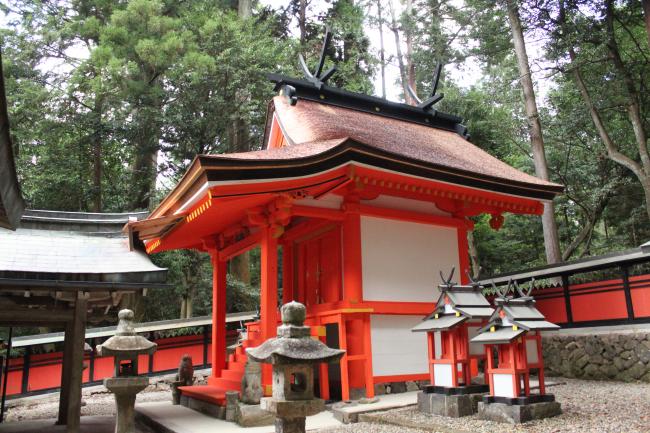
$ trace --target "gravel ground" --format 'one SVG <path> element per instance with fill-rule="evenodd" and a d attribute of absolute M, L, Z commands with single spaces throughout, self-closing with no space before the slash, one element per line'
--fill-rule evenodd
<path fill-rule="evenodd" d="M 357 428 L 349 427 L 325 430 L 328 433 L 356 432 L 361 433 L 423 432 L 460 433 L 510 433 L 514 432 L 545 433 L 650 433 L 650 384 L 575 380 L 560 378 L 548 378 L 561 384 L 551 387 L 547 391 L 556 395 L 556 400 L 562 404 L 563 414 L 557 417 L 532 422 L 516 426 L 480 420 L 475 416 L 455 419 L 423 414 L 412 407 L 376 413 L 372 415 L 373 424 L 359 423 Z M 409 429 L 395 425 L 382 426 L 376 422 L 406 425 Z"/>
<path fill-rule="evenodd" d="M 58 418 L 59 392 L 39 395 L 7 401 L 8 406 L 5 419 L 9 422 L 13 421 Z M 98 415 L 115 415 L 115 404 L 114 395 L 101 385 L 82 389 L 82 403 L 86 403 L 81 409 L 81 416 Z M 150 377 L 151 384 L 136 396 L 136 403 L 158 401 L 171 401 L 170 382 L 174 379 L 174 374 Z M 195 370 L 196 384 L 205 384 L 205 379 L 210 373 L 210 369 Z"/>
<path fill-rule="evenodd" d="M 323 429 L 318 433 L 419 433 L 423 432 L 438 433 L 511 433 L 515 432 L 540 433 L 650 433 L 650 384 L 575 380 L 560 378 L 548 378 L 559 384 L 548 388 L 548 392 L 555 394 L 557 400 L 562 404 L 563 414 L 557 417 L 516 426 L 480 420 L 474 416 L 457 419 L 421 414 L 412 407 L 376 413 L 372 415 L 373 423 L 363 422 L 332 429 Z M 58 394 L 12 400 L 6 416 L 8 421 L 31 419 L 56 418 L 58 411 Z M 114 415 L 114 397 L 101 387 L 83 389 L 83 400 L 87 403 L 82 409 L 82 415 Z M 171 394 L 165 378 L 161 378 L 137 396 L 137 402 L 170 400 Z"/>

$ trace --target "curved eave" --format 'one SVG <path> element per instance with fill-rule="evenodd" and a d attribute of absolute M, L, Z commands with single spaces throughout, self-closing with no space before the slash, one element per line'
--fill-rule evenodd
<path fill-rule="evenodd" d="M 565 189 L 559 185 L 539 185 L 515 181 L 506 182 L 502 179 L 490 176 L 474 173 L 408 158 L 388 152 L 348 139 L 327 151 L 317 154 L 300 158 L 272 159 L 254 159 L 234 158 L 226 156 L 199 156 L 200 166 L 205 169 L 207 180 L 211 182 L 263 179 L 274 179 L 312 175 L 353 162 L 378 168 L 451 184 L 526 198 L 540 200 L 551 200 Z"/>

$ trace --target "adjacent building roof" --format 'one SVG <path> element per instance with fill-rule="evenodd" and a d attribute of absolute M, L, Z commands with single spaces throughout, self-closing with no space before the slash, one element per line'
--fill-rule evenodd
<path fill-rule="evenodd" d="M 14 230 L 19 225 L 21 216 L 25 207 L 17 177 L 14 160 L 13 149 L 10 133 L 9 121 L 4 81 L 4 76 L 2 68 L 2 58 L 0 52 L 0 227 Z"/>
<path fill-rule="evenodd" d="M 166 270 L 155 266 L 144 252 L 129 249 L 128 240 L 121 232 L 121 228 L 130 218 L 139 215 L 125 214 L 90 214 L 74 212 L 28 211 L 24 215 L 22 227 L 14 231 L 0 231 L 0 285 L 8 284 L 13 280 L 31 280 L 34 285 L 34 280 L 52 280 L 85 282 L 158 284 L 166 281 Z"/>

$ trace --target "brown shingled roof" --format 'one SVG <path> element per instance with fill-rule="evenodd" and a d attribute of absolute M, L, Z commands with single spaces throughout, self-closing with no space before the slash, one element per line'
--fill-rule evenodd
<path fill-rule="evenodd" d="M 286 138 L 295 145 L 294 151 L 298 152 L 298 144 L 330 141 L 346 137 L 364 144 L 405 157 L 437 165 L 502 179 L 507 182 L 515 181 L 549 187 L 561 191 L 563 186 L 542 180 L 516 169 L 492 156 L 456 133 L 400 120 L 375 115 L 340 107 L 301 100 L 294 106 L 289 105 L 286 98 L 274 97 L 274 108 Z"/>

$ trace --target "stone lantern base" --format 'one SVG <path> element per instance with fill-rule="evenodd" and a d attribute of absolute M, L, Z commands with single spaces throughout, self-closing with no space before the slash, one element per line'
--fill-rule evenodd
<path fill-rule="evenodd" d="M 117 409 L 115 433 L 135 433 L 134 422 L 134 406 L 137 392 L 138 393 L 148 386 L 150 380 L 146 377 L 142 377 L 136 376 L 134 377 L 126 377 L 108 378 L 104 379 L 104 386 L 110 391 L 114 393 L 116 402 Z"/>
<path fill-rule="evenodd" d="M 324 410 L 325 406 L 324 400 L 316 398 L 308 400 L 281 400 L 270 397 L 261 399 L 261 408 L 277 416 L 275 421 L 276 433 L 305 433 L 305 417 L 314 415 Z"/>

